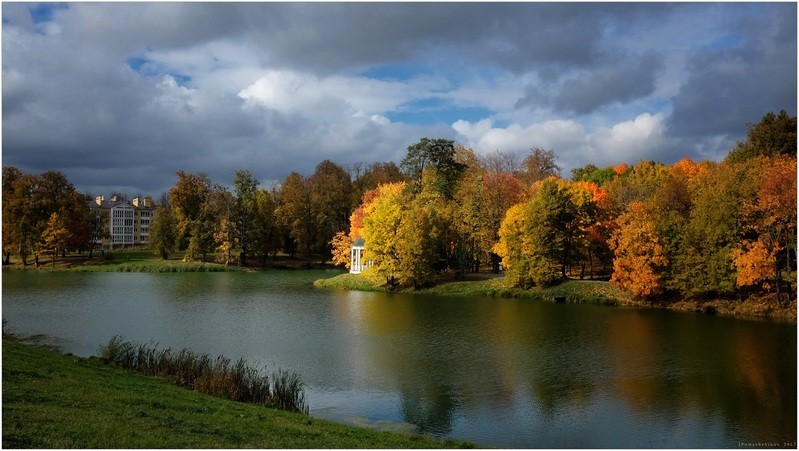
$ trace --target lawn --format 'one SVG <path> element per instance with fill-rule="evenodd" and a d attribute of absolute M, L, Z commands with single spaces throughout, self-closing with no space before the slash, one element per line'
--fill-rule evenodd
<path fill-rule="evenodd" d="M 314 419 L 305 415 L 236 402 L 194 392 L 177 386 L 169 380 L 143 375 L 109 365 L 98 358 L 79 358 L 4 338 L 2 349 L 2 444 L 4 448 L 446 448 L 475 446 L 465 442 L 437 441 L 427 437 L 360 428 Z"/>

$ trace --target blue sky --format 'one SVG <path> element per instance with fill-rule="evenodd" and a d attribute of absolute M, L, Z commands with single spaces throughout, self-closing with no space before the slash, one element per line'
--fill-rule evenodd
<path fill-rule="evenodd" d="M 325 158 L 341 164 L 401 160 L 408 146 L 423 137 L 447 137 L 482 154 L 498 150 L 524 156 L 533 146 L 555 150 L 564 171 L 589 163 L 603 165 L 651 159 L 671 163 L 687 155 L 696 160 L 720 160 L 766 112 L 784 110 L 796 115 L 796 3 L 56 3 L 3 3 L 2 53 L 3 99 L 3 163 L 36 173 L 51 169 L 63 170 L 79 189 L 99 194 L 117 191 L 158 195 L 173 185 L 175 170 L 206 171 L 214 181 L 228 183 L 236 169 L 247 168 L 266 184 L 296 171 L 308 174 Z"/>

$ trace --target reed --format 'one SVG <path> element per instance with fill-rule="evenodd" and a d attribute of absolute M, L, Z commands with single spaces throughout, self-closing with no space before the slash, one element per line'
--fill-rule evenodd
<path fill-rule="evenodd" d="M 98 349 L 100 357 L 115 365 L 150 375 L 162 376 L 174 379 L 178 384 L 202 393 L 210 394 L 236 401 L 250 403 L 308 414 L 309 409 L 305 396 L 304 385 L 298 373 L 278 369 L 269 376 L 242 358 L 231 364 L 231 358 L 220 355 L 214 359 L 208 354 L 199 355 L 185 348 L 176 353 L 170 348 L 159 350 L 157 344 L 143 344 L 125 341 L 122 336 L 115 336 Z"/>

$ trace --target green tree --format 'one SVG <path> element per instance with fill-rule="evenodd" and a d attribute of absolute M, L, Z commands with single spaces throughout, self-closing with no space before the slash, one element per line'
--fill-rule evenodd
<path fill-rule="evenodd" d="M 107 225 L 109 221 L 109 212 L 100 209 L 92 210 L 90 209 L 87 213 L 88 228 L 90 244 L 89 251 L 89 259 L 93 258 L 94 244 L 101 243 L 103 239 L 107 239 L 111 237 Z"/>
<path fill-rule="evenodd" d="M 298 173 L 292 172 L 282 183 L 279 203 L 276 212 L 277 218 L 286 228 L 290 237 L 305 258 L 310 262 L 317 239 L 317 225 L 315 218 L 314 203 L 312 202 L 310 181 Z"/>
<path fill-rule="evenodd" d="M 19 243 L 19 234 L 18 225 L 14 214 L 13 207 L 20 202 L 14 190 L 15 181 L 23 174 L 18 168 L 10 166 L 4 166 L 2 170 L 2 236 L 3 258 L 3 265 L 9 264 L 11 255 L 18 249 Z"/>
<path fill-rule="evenodd" d="M 668 285 L 688 295 L 719 294 L 732 294 L 736 287 L 736 272 L 733 260 L 733 251 L 740 243 L 744 230 L 744 223 L 742 219 L 743 206 L 754 202 L 766 161 L 760 157 L 743 163 L 735 164 L 724 163 L 712 166 L 696 182 L 696 193 L 692 196 L 693 206 L 680 238 L 677 253 L 669 257 L 673 261 L 672 270 L 673 279 Z"/>
<path fill-rule="evenodd" d="M 412 192 L 417 193 L 421 191 L 422 177 L 426 169 L 434 167 L 436 176 L 435 183 L 436 189 L 448 199 L 452 199 L 458 179 L 466 168 L 464 164 L 456 160 L 455 148 L 452 140 L 423 138 L 419 142 L 408 147 L 407 153 L 400 166 L 401 170 L 409 182 Z"/>
<path fill-rule="evenodd" d="M 616 216 L 624 212 L 629 204 L 634 201 L 647 202 L 654 194 L 660 185 L 664 183 L 670 175 L 670 169 L 661 163 L 650 161 L 642 161 L 628 169 L 621 171 L 621 175 L 609 180 L 604 186 L 608 194 L 609 206 Z"/>
<path fill-rule="evenodd" d="M 617 174 L 612 167 L 599 168 L 593 164 L 588 164 L 582 167 L 574 168 L 571 171 L 571 180 L 575 182 L 584 181 L 594 183 L 600 187 L 604 186 L 605 183 L 615 178 Z"/>
<path fill-rule="evenodd" d="M 232 234 L 237 244 L 240 251 L 239 256 L 239 265 L 242 266 L 246 265 L 247 255 L 251 249 L 251 245 L 256 239 L 256 222 L 257 216 L 256 193 L 259 183 L 248 170 L 237 170 L 233 180 L 233 184 L 235 191 L 235 205 L 232 212 Z"/>
<path fill-rule="evenodd" d="M 545 180 L 540 186 L 534 196 L 527 201 L 511 208 L 506 216 L 500 229 L 500 240 L 494 250 L 503 260 L 503 264 L 508 270 L 506 277 L 510 285 L 525 288 L 533 286 L 550 286 L 566 274 L 566 266 L 570 257 L 570 244 L 577 215 L 576 208 L 567 189 L 558 185 L 555 181 Z"/>
<path fill-rule="evenodd" d="M 166 260 L 169 258 L 169 254 L 176 249 L 177 241 L 177 222 L 171 208 L 168 204 L 162 204 L 155 209 L 155 214 L 151 221 L 149 243 L 151 248 L 155 254 Z"/>
<path fill-rule="evenodd" d="M 279 230 L 275 214 L 276 204 L 273 194 L 265 189 L 258 189 L 255 194 L 255 224 L 254 247 L 265 265 L 270 253 L 275 253 L 280 247 Z"/>
<path fill-rule="evenodd" d="M 748 124 L 747 138 L 737 143 L 736 147 L 730 151 L 725 161 L 732 163 L 742 162 L 758 156 L 769 156 L 784 155 L 796 157 L 797 153 L 797 116 L 790 117 L 783 109 L 777 116 L 772 111 L 763 116 L 758 124 Z"/>

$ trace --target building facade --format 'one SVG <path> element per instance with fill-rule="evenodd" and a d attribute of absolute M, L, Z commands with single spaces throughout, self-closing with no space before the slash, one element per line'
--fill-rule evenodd
<path fill-rule="evenodd" d="M 154 215 L 154 205 L 151 197 L 136 197 L 131 201 L 123 200 L 114 196 L 109 200 L 105 200 L 104 196 L 98 196 L 88 205 L 92 210 L 103 214 L 107 218 L 106 227 L 109 237 L 93 244 L 100 245 L 104 248 L 112 248 L 124 246 L 145 245 L 149 242 L 150 223 Z"/>

